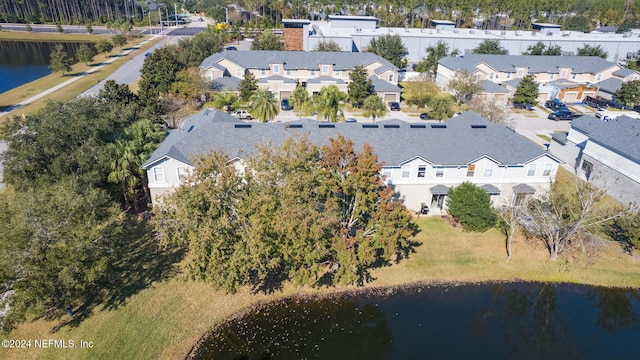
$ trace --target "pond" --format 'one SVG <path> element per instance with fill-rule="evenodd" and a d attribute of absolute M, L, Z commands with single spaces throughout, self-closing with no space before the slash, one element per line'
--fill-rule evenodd
<path fill-rule="evenodd" d="M 78 47 L 85 43 L 71 42 L 36 42 L 14 41 L 0 41 L 0 93 L 2 93 L 50 74 L 51 72 L 48 67 L 50 60 L 50 55 L 54 46 L 58 44 L 62 44 L 69 55 L 74 56 Z"/>
<path fill-rule="evenodd" d="M 640 359 L 640 290 L 539 283 L 494 283 L 466 285 L 422 285 L 399 289 L 384 289 L 359 293 L 335 295 L 321 299 L 292 298 L 260 306 L 217 327 L 204 337 L 190 355 L 196 359 L 472 359 Z"/>

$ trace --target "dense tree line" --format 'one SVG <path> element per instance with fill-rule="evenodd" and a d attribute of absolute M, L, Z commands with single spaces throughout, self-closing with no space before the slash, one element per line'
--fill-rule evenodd
<path fill-rule="evenodd" d="M 8 0 L 0 0 L 0 21 L 5 22 L 36 23 L 54 23 L 58 22 L 68 24 L 99 22 L 103 23 L 122 18 L 129 18 L 137 16 L 142 17 L 142 10 L 137 1 L 131 0 L 49 0 L 45 1 L 29 0 L 20 1 Z"/>
<path fill-rule="evenodd" d="M 11 307 L 9 314 L 0 320 L 0 328 L 9 329 L 17 322 L 36 316 L 54 317 L 63 313 L 66 308 L 79 306 L 108 282 L 107 278 L 113 264 L 121 260 L 127 210 L 144 208 L 150 201 L 141 165 L 164 137 L 165 131 L 158 123 L 157 115 L 150 111 L 126 85 L 119 85 L 109 80 L 98 96 L 78 98 L 67 103 L 50 102 L 36 114 L 8 119 L 0 127 L 0 138 L 9 145 L 0 158 L 4 165 L 4 180 L 8 185 L 0 199 L 0 292 L 13 291 L 9 299 Z"/>

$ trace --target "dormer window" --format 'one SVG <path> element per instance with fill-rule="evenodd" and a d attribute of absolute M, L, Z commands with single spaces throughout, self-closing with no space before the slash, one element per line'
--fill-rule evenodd
<path fill-rule="evenodd" d="M 312 69 L 310 71 L 310 76 L 316 76 L 316 70 Z"/>
<path fill-rule="evenodd" d="M 266 69 L 260 69 L 260 75 L 262 76 L 266 76 Z"/>
<path fill-rule="evenodd" d="M 329 74 L 329 66 L 327 65 L 322 65 L 322 74 L 327 75 Z"/>
<path fill-rule="evenodd" d="M 388 82 L 393 82 L 394 80 L 394 75 L 392 74 L 391 73 L 388 77 Z"/>
<path fill-rule="evenodd" d="M 273 73 L 279 73 L 279 67 L 280 69 L 279 65 L 275 64 L 273 66 Z"/>

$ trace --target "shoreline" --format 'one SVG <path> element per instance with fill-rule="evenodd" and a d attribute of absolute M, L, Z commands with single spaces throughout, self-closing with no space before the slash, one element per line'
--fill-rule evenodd
<path fill-rule="evenodd" d="M 515 279 L 511 280 L 463 281 L 421 281 L 403 284 L 354 288 L 330 289 L 324 293 L 319 291 L 314 294 L 301 292 L 270 300 L 259 300 L 241 309 L 214 325 L 197 340 L 186 355 L 183 360 L 192 360 L 199 356 L 199 352 L 205 342 L 220 329 L 229 324 L 242 319 L 256 312 L 275 306 L 287 303 L 298 303 L 329 300 L 341 298 L 375 296 L 380 298 L 384 298 L 403 291 L 420 290 L 419 289 L 441 287 L 439 288 L 499 284 L 550 284 L 589 287 L 600 287 L 624 290 L 640 290 L 640 287 L 618 286 L 606 286 L 583 283 L 557 281 L 537 281 Z"/>

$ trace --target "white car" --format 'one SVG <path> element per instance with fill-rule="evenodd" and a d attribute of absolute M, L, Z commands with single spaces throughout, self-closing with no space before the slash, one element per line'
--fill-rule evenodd
<path fill-rule="evenodd" d="M 238 110 L 233 113 L 234 116 L 239 118 L 240 119 L 252 120 L 252 115 L 244 110 Z"/>

